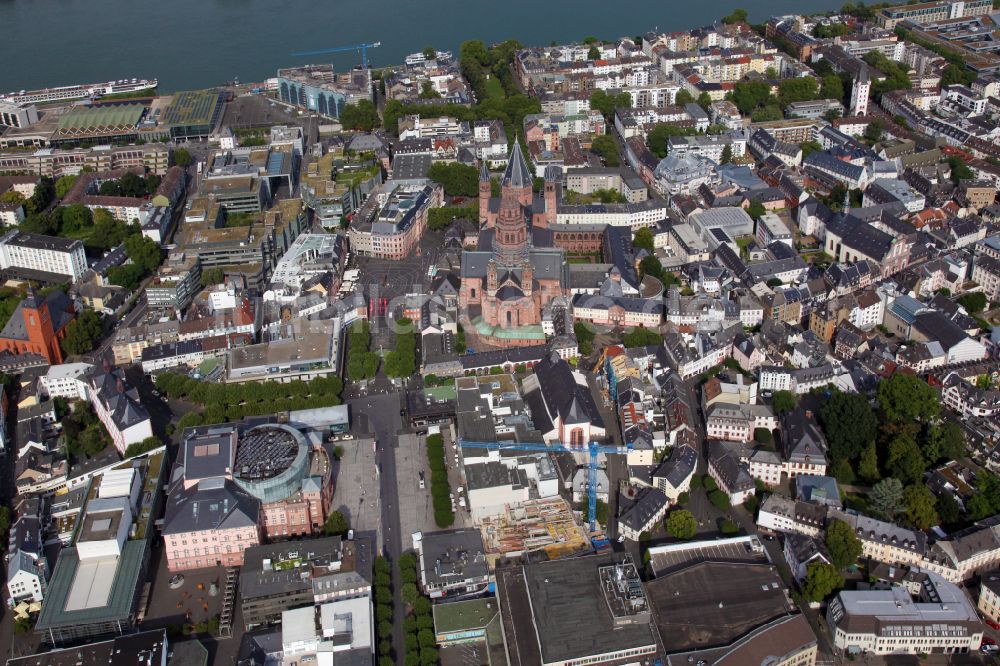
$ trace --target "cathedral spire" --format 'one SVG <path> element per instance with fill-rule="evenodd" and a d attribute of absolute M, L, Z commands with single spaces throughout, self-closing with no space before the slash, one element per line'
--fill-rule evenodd
<path fill-rule="evenodd" d="M 532 187 L 532 179 L 531 174 L 521 148 L 519 139 L 515 138 L 514 145 L 509 157 L 507 166 L 502 181 L 502 185 L 511 187 L 517 189 Z"/>

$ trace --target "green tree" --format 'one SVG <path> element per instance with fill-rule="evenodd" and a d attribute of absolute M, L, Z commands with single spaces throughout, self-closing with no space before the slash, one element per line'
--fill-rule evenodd
<path fill-rule="evenodd" d="M 429 45 L 424 48 L 422 52 L 426 60 L 435 60 L 437 57 L 437 51 L 433 46 Z"/>
<path fill-rule="evenodd" d="M 876 143 L 882 140 L 884 135 L 885 125 L 881 119 L 877 118 L 868 123 L 866 127 L 863 135 L 865 139 L 872 143 Z"/>
<path fill-rule="evenodd" d="M 774 391 L 772 398 L 772 407 L 775 413 L 779 416 L 794 410 L 797 405 L 797 397 L 790 391 L 784 390 Z"/>
<path fill-rule="evenodd" d="M 936 499 L 933 493 L 925 485 L 917 483 L 906 487 L 903 493 L 904 514 L 907 520 L 913 527 L 923 530 L 927 529 L 937 523 L 938 519 L 936 511 Z"/>
<path fill-rule="evenodd" d="M 729 164 L 733 162 L 733 152 L 731 144 L 726 144 L 724 148 L 720 157 L 720 164 Z"/>
<path fill-rule="evenodd" d="M 975 73 L 960 66 L 953 63 L 950 63 L 943 69 L 940 84 L 943 87 L 956 84 L 969 85 L 975 80 Z"/>
<path fill-rule="evenodd" d="M 10 190 L 0 195 L 0 203 L 7 204 L 23 204 L 26 202 L 26 198 L 20 193 L 15 190 Z"/>
<path fill-rule="evenodd" d="M 824 76 L 821 81 L 820 94 L 822 98 L 826 99 L 843 100 L 845 94 L 843 82 L 837 74 L 832 73 Z"/>
<path fill-rule="evenodd" d="M 421 83 L 421 89 L 418 98 L 424 100 L 435 99 L 439 99 L 441 96 L 435 89 L 432 82 L 428 80 L 426 80 Z"/>
<path fill-rule="evenodd" d="M 899 433 L 889 443 L 886 467 L 890 474 L 907 484 L 917 483 L 921 480 L 926 467 L 926 462 L 919 446 L 913 438 L 908 433 Z"/>
<path fill-rule="evenodd" d="M 755 197 L 751 199 L 747 208 L 747 214 L 755 220 L 759 220 L 767 212 L 760 199 Z"/>
<path fill-rule="evenodd" d="M 324 524 L 324 534 L 331 536 L 342 536 L 346 535 L 350 528 L 347 518 L 339 511 L 332 511 L 329 515 Z"/>
<path fill-rule="evenodd" d="M 952 494 L 947 491 L 943 491 L 937 498 L 935 505 L 936 512 L 940 518 L 942 525 L 949 530 L 957 526 L 961 520 L 961 507 Z"/>
<path fill-rule="evenodd" d="M 702 92 L 697 99 L 697 104 L 702 107 L 703 110 L 707 111 L 711 106 L 713 100 L 710 95 L 706 92 Z"/>
<path fill-rule="evenodd" d="M 184 168 L 190 166 L 193 162 L 192 156 L 186 148 L 175 148 L 172 153 L 173 163 L 177 166 Z"/>
<path fill-rule="evenodd" d="M 161 249 L 158 243 L 143 235 L 139 234 L 135 234 L 125 239 L 125 247 L 126 253 L 130 260 L 142 269 L 145 274 L 149 274 L 157 269 L 161 263 L 162 257 Z"/>
<path fill-rule="evenodd" d="M 900 423 L 927 422 L 936 417 L 941 409 L 937 394 L 926 382 L 914 375 L 897 373 L 879 383 L 877 393 L 877 401 L 885 420 Z"/>
<path fill-rule="evenodd" d="M 645 249 L 649 252 L 654 252 L 654 236 L 652 230 L 647 227 L 643 227 L 635 232 L 632 243 L 634 248 L 639 249 Z"/>
<path fill-rule="evenodd" d="M 813 31 L 813 36 L 819 39 L 826 39 L 845 35 L 849 33 L 850 29 L 845 23 L 832 23 L 830 24 L 817 24 Z"/>
<path fill-rule="evenodd" d="M 859 456 L 864 447 L 875 440 L 877 425 L 875 415 L 864 396 L 856 393 L 835 392 L 821 406 L 820 415 L 824 431 L 830 446 L 831 456 L 835 459 L 853 461 Z"/>
<path fill-rule="evenodd" d="M 442 185 L 446 194 L 450 196 L 457 196 L 474 197 L 478 195 L 479 173 L 476 168 L 456 162 L 447 163 L 443 162 L 434 162 L 428 172 L 428 177 Z"/>
<path fill-rule="evenodd" d="M 611 167 L 617 167 L 620 163 L 618 149 L 613 137 L 609 135 L 599 135 L 593 139 L 591 150 L 602 158 L 606 166 Z"/>
<path fill-rule="evenodd" d="M 654 255 L 648 255 L 641 260 L 639 266 L 639 270 L 642 276 L 649 275 L 661 279 L 663 272 L 663 266 L 659 259 Z"/>
<path fill-rule="evenodd" d="M 695 133 L 693 128 L 661 123 L 653 127 L 648 133 L 646 139 L 649 150 L 656 156 L 661 158 L 666 157 L 668 150 L 668 141 L 671 136 L 687 136 Z"/>
<path fill-rule="evenodd" d="M 200 278 L 200 286 L 205 287 L 220 284 L 224 281 L 225 275 L 222 268 L 215 267 L 203 269 Z"/>
<path fill-rule="evenodd" d="M 803 592 L 807 599 L 816 602 L 822 601 L 828 597 L 834 592 L 842 588 L 845 581 L 835 566 L 821 562 L 814 562 L 807 565 L 807 574 L 803 586 Z"/>
<path fill-rule="evenodd" d="M 731 504 L 729 497 L 724 491 L 717 489 L 708 494 L 709 501 L 717 508 L 721 510 L 727 510 L 730 508 Z"/>
<path fill-rule="evenodd" d="M 77 180 L 79 176 L 68 175 L 62 176 L 56 181 L 54 186 L 55 192 L 55 196 L 60 199 L 66 196 Z"/>
<path fill-rule="evenodd" d="M 742 81 L 737 83 L 729 95 L 730 100 L 736 105 L 742 114 L 747 115 L 773 102 L 770 85 L 761 81 Z"/>
<path fill-rule="evenodd" d="M 121 287 L 128 291 L 132 291 L 138 288 L 141 283 L 143 275 L 142 269 L 134 264 L 123 264 L 125 265 L 113 267 L 108 270 L 108 280 L 110 283 Z"/>
<path fill-rule="evenodd" d="M 873 486 L 869 495 L 869 506 L 878 517 L 891 522 L 903 508 L 903 485 L 898 479 L 890 477 L 880 481 Z"/>
<path fill-rule="evenodd" d="M 971 314 L 976 314 L 982 312 L 985 308 L 987 304 L 987 299 L 985 294 L 981 292 L 972 292 L 963 295 L 956 300 L 961 305 Z"/>
<path fill-rule="evenodd" d="M 950 156 L 948 161 L 951 171 L 951 179 L 956 185 L 962 180 L 975 179 L 975 174 L 961 157 L 955 156 Z"/>
<path fill-rule="evenodd" d="M 697 521 L 692 513 L 686 510 L 681 509 L 672 511 L 668 516 L 665 522 L 665 528 L 668 535 L 681 539 L 690 539 L 694 537 L 697 531 Z"/>
<path fill-rule="evenodd" d="M 404 583 L 401 588 L 401 592 L 400 592 L 402 600 L 408 605 L 412 605 L 416 600 L 419 595 L 417 587 L 415 583 Z"/>
<path fill-rule="evenodd" d="M 623 337 L 623 343 L 626 348 L 631 348 L 644 347 L 652 345 L 657 345 L 662 341 L 662 337 L 655 331 L 651 329 L 642 327 L 632 327 Z"/>
<path fill-rule="evenodd" d="M 818 98 L 818 87 L 817 80 L 811 76 L 806 76 L 783 80 L 779 85 L 778 101 L 783 107 L 795 102 L 808 101 Z"/>
<path fill-rule="evenodd" d="M 124 458 L 129 458 L 140 455 L 158 448 L 163 445 L 159 437 L 151 436 L 139 442 L 131 444 L 127 447 L 124 453 Z"/>
<path fill-rule="evenodd" d="M 674 104 L 677 106 L 683 106 L 687 104 L 695 102 L 695 99 L 691 92 L 685 88 L 681 88 L 675 96 Z"/>
<path fill-rule="evenodd" d="M 92 310 L 84 310 L 80 315 L 66 326 L 66 332 L 61 344 L 64 353 L 68 355 L 79 355 L 91 351 L 102 336 L 102 325 L 101 316 Z"/>
<path fill-rule="evenodd" d="M 341 112 L 339 120 L 344 128 L 348 129 L 368 132 L 375 128 L 379 123 L 378 113 L 372 101 L 366 99 L 362 99 L 356 104 L 348 104 L 344 106 Z M 390 127 L 390 131 L 396 131 L 397 127 Z"/>
<path fill-rule="evenodd" d="M 589 48 L 587 56 L 588 60 L 596 60 L 600 58 L 601 54 L 600 50 L 595 46 L 593 45 Z"/>
<path fill-rule="evenodd" d="M 810 140 L 812 141 L 805 141 L 800 144 L 800 148 L 802 149 L 802 155 L 803 159 L 813 152 L 819 152 L 823 150 L 822 146 L 819 142 Z"/>
<path fill-rule="evenodd" d="M 722 18 L 723 23 L 730 24 L 744 23 L 747 22 L 748 14 L 746 10 L 739 8 L 733 10 L 730 14 Z"/>
<path fill-rule="evenodd" d="M 877 449 L 874 440 L 863 449 L 858 460 L 857 470 L 860 477 L 865 481 L 869 483 L 876 483 L 881 477 L 879 469 Z"/>
<path fill-rule="evenodd" d="M 862 551 L 862 545 L 849 524 L 839 519 L 833 519 L 828 523 L 824 542 L 831 557 L 832 562 L 838 569 L 842 569 L 856 562 Z"/>

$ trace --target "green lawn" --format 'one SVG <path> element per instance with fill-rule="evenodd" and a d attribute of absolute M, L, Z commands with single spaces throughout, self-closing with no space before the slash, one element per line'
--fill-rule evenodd
<path fill-rule="evenodd" d="M 493 76 L 485 80 L 485 90 L 489 98 L 493 98 L 501 100 L 505 98 L 503 87 L 499 80 Z"/>

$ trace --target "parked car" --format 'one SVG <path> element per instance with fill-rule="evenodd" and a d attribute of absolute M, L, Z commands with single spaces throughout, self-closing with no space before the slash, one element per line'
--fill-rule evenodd
<path fill-rule="evenodd" d="M 988 619 L 984 619 L 985 624 L 990 627 L 996 630 L 1000 630 L 1000 623 L 998 623 L 992 620 Z"/>

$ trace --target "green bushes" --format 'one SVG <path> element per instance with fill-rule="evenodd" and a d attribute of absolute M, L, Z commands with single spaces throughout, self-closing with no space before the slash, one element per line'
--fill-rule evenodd
<path fill-rule="evenodd" d="M 451 495 L 451 489 L 448 479 L 443 440 L 441 434 L 434 434 L 427 437 L 426 443 L 428 462 L 430 468 L 431 492 L 434 510 L 435 521 L 438 527 L 443 528 L 450 527 L 454 522 L 454 514 L 452 510 Z"/>
<path fill-rule="evenodd" d="M 201 414 L 193 413 L 185 414 L 178 423 L 178 429 L 207 424 L 238 420 L 248 416 L 257 416 L 279 412 L 340 405 L 343 383 L 339 377 L 318 377 L 308 382 L 297 380 L 287 383 L 275 381 L 241 384 L 217 384 L 204 382 L 173 373 L 163 373 L 156 378 L 156 388 L 169 398 L 182 398 L 205 407 Z"/>

